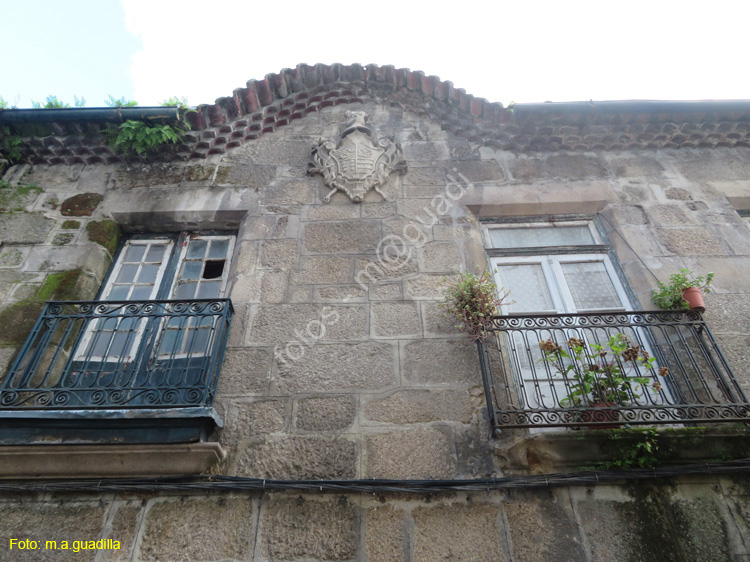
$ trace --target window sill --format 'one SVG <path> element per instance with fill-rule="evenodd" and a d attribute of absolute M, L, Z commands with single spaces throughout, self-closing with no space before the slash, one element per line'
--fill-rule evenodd
<path fill-rule="evenodd" d="M 187 444 L 116 445 L 46 445 L 0 446 L 0 479 L 88 478 L 114 478 L 137 477 L 182 476 L 200 474 L 225 458 L 227 454 L 217 442 L 202 442 Z"/>

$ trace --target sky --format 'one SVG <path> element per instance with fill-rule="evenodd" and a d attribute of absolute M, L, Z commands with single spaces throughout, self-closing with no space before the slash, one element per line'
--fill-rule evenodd
<path fill-rule="evenodd" d="M 436 75 L 475 96 L 506 104 L 524 102 L 644 99 L 750 99 L 750 75 L 747 71 L 745 25 L 750 7 L 739 0 L 706 2 L 661 0 L 619 2 L 572 0 L 567 2 L 543 0 L 454 2 L 413 0 L 307 1 L 218 0 L 211 2 L 188 0 L 36 0 L 32 2 L 5 2 L 0 13 L 0 47 L 5 56 L 0 70 L 0 95 L 10 106 L 30 107 L 32 100 L 44 103 L 49 94 L 73 105 L 74 96 L 85 98 L 87 107 L 102 107 L 109 96 L 137 100 L 140 105 L 156 105 L 171 97 L 186 98 L 189 105 L 210 103 L 252 80 L 300 63 L 389 64 Z"/>

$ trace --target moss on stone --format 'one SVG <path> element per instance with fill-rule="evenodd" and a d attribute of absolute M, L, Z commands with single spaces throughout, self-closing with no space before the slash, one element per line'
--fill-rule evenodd
<path fill-rule="evenodd" d="M 106 220 L 90 222 L 86 225 L 86 229 L 89 239 L 105 248 L 111 256 L 116 252 L 121 236 L 121 230 L 118 223 L 108 219 L 104 219 Z"/>
<path fill-rule="evenodd" d="M 19 346 L 23 344 L 42 310 L 46 301 L 51 300 L 75 300 L 77 296 L 77 283 L 82 273 L 81 268 L 58 273 L 50 274 L 33 295 L 8 307 L 0 312 L 0 326 L 4 327 L 0 334 L 0 345 L 5 344 Z"/>
<path fill-rule="evenodd" d="M 52 241 L 52 245 L 58 246 L 65 245 L 69 244 L 73 238 L 73 234 L 67 233 L 62 233 L 54 236 Z"/>
<path fill-rule="evenodd" d="M 103 195 L 94 193 L 83 193 L 69 198 L 62 202 L 60 211 L 63 216 L 91 216 L 96 207 L 100 204 L 103 199 Z"/>
<path fill-rule="evenodd" d="M 26 206 L 32 203 L 43 190 L 37 186 L 32 184 L 21 184 L 14 187 L 8 182 L 0 180 L 0 211 L 21 211 L 25 210 Z"/>
<path fill-rule="evenodd" d="M 67 220 L 62 223 L 62 224 L 61 228 L 65 230 L 71 230 L 80 228 L 81 222 L 77 220 Z"/>

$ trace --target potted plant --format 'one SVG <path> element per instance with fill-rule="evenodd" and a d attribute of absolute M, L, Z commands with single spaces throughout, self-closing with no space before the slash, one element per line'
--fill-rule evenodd
<path fill-rule="evenodd" d="M 569 338 L 564 347 L 558 345 L 551 339 L 541 342 L 540 347 L 543 353 L 542 361 L 549 363 L 555 371 L 564 378 L 568 394 L 559 402 L 562 407 L 595 408 L 612 408 L 618 406 L 625 406 L 639 399 L 647 387 L 658 393 L 662 385 L 656 380 L 649 386 L 651 378 L 642 374 L 653 369 L 654 358 L 641 346 L 633 345 L 625 335 L 618 333 L 612 336 L 605 345 L 598 343 L 588 344 L 581 339 L 573 337 Z M 619 421 L 618 411 L 609 409 L 603 412 L 597 410 L 583 413 L 581 421 Z M 616 427 L 616 424 L 607 426 L 598 425 L 597 427 Z M 660 372 L 663 376 L 666 371 Z"/>
<path fill-rule="evenodd" d="M 503 304 L 509 293 L 503 290 L 499 292 L 490 274 L 485 270 L 479 277 L 469 272 L 461 272 L 453 283 L 449 284 L 445 291 L 445 299 L 441 304 L 446 316 L 453 320 L 457 329 L 463 332 L 473 341 L 482 341 L 486 339 L 493 316 L 498 314 L 497 308 Z"/>
<path fill-rule="evenodd" d="M 714 276 L 713 272 L 708 273 L 705 277 L 696 275 L 687 268 L 683 268 L 677 273 L 670 276 L 669 283 L 665 284 L 658 280 L 657 287 L 652 294 L 652 302 L 664 310 L 680 310 L 689 309 L 705 313 L 705 305 L 702 293 L 711 293 L 710 286 Z"/>

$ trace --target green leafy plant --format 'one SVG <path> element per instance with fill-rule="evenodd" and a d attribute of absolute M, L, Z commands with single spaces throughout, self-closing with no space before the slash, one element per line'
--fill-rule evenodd
<path fill-rule="evenodd" d="M 656 454 L 659 450 L 659 433 L 654 427 L 642 430 L 631 430 L 615 431 L 610 436 L 610 440 L 619 441 L 620 457 L 611 461 L 605 461 L 600 464 L 600 468 L 611 469 L 653 468 L 661 463 Z M 625 439 L 632 435 L 637 438 L 633 441 Z"/>
<path fill-rule="evenodd" d="M 689 304 L 683 297 L 683 291 L 694 286 L 706 294 L 711 292 L 710 286 L 714 277 L 714 273 L 710 272 L 705 276 L 698 276 L 688 269 L 683 267 L 679 272 L 670 276 L 669 283 L 665 284 L 659 281 L 657 283 L 657 287 L 652 294 L 652 302 L 661 308 L 667 310 L 674 310 L 689 309 Z"/>
<path fill-rule="evenodd" d="M 6 159 L 12 163 L 14 163 L 20 160 L 22 155 L 20 147 L 21 147 L 22 141 L 21 137 L 12 134 L 9 128 L 5 127 L 0 127 L 0 152 Z"/>
<path fill-rule="evenodd" d="M 10 109 L 9 105 L 4 99 L 1 95 L 0 97 L 0 109 Z"/>
<path fill-rule="evenodd" d="M 498 313 L 497 308 L 504 304 L 510 304 L 504 302 L 510 293 L 503 290 L 499 292 L 490 274 L 486 270 L 479 277 L 467 271 L 460 273 L 457 279 L 445 289 L 445 299 L 441 304 L 446 316 L 456 322 L 456 328 L 463 332 L 473 341 L 485 341 L 492 318 Z"/>
<path fill-rule="evenodd" d="M 641 397 L 641 392 L 648 388 L 655 392 L 661 391 L 661 384 L 656 380 L 651 384 L 651 378 L 641 375 L 642 371 L 652 371 L 654 360 L 643 347 L 631 343 L 625 335 L 619 333 L 612 336 L 605 345 L 598 343 L 588 344 L 581 339 L 570 337 L 563 348 L 551 339 L 539 343 L 543 354 L 541 361 L 547 363 L 567 381 L 568 395 L 560 401 L 562 406 L 590 406 L 604 403 L 616 405 L 626 405 Z M 665 376 L 669 372 L 665 369 L 660 369 L 659 374 Z"/>
<path fill-rule="evenodd" d="M 112 95 L 109 95 L 107 100 L 103 103 L 109 107 L 133 107 L 138 106 L 138 102 L 134 100 L 126 100 L 124 96 L 118 99 L 113 97 Z"/>
<path fill-rule="evenodd" d="M 177 143 L 182 140 L 184 133 L 183 127 L 188 128 L 187 123 L 182 123 L 178 126 L 165 125 L 153 125 L 140 121 L 127 120 L 116 129 L 107 130 L 109 144 L 115 151 L 123 153 L 134 152 L 139 155 L 147 153 L 162 145 L 170 143 Z"/>
<path fill-rule="evenodd" d="M 166 107 L 172 107 L 176 106 L 181 110 L 187 110 L 189 106 L 188 105 L 186 96 L 180 98 L 176 96 L 173 96 L 168 99 L 161 102 L 160 105 Z"/>

